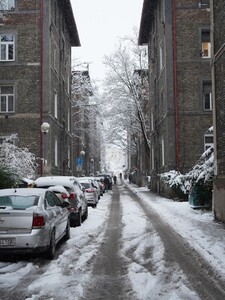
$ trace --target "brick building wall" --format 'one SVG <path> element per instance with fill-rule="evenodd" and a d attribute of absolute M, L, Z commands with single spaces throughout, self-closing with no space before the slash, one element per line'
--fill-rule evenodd
<path fill-rule="evenodd" d="M 40 90 L 39 86 L 40 70 L 39 64 L 40 58 L 39 9 L 38 1 L 30 1 L 29 6 L 27 1 L 18 1 L 15 10 L 6 14 L 6 18 L 0 32 L 2 34 L 13 34 L 15 37 L 15 61 L 0 61 L 0 85 L 10 85 L 14 86 L 15 112 L 11 113 L 7 113 L 1 112 L 0 117 L 0 136 L 9 136 L 16 133 L 19 139 L 18 147 L 26 147 L 32 152 L 39 156 L 39 100 Z M 4 117 L 8 114 L 8 118 Z"/>
<path fill-rule="evenodd" d="M 9 111 L 0 110 L 0 136 L 2 137 L 17 133 L 19 141 L 18 147 L 27 147 L 36 157 L 40 167 L 37 171 L 37 176 L 43 172 L 41 164 L 41 157 L 48 161 L 45 173 L 63 175 L 71 173 L 70 167 L 72 159 L 71 126 L 71 97 L 70 92 L 71 78 L 71 46 L 79 46 L 79 39 L 72 11 L 71 5 L 69 0 L 65 0 L 63 4 L 60 0 L 17 0 L 14 9 L 6 12 L 6 18 L 3 25 L 0 29 L 0 35 L 12 35 L 14 38 L 14 59 L 0 60 L 0 86 L 6 87 L 13 86 L 14 105 L 14 109 Z M 47 136 L 43 136 L 40 131 L 40 126 L 42 122 L 48 122 L 50 125 L 50 130 Z M 57 142 L 57 153 L 56 150 L 56 140 Z M 55 101 L 57 95 L 57 101 Z"/>
<path fill-rule="evenodd" d="M 194 165 L 204 151 L 204 135 L 212 124 L 212 109 L 205 110 L 203 98 L 203 88 L 205 83 L 211 84 L 211 79 L 210 58 L 202 57 L 202 37 L 204 32 L 204 38 L 208 38 L 210 27 L 210 13 L 209 9 L 199 7 L 199 1 L 193 0 L 179 0 L 174 2 L 173 0 L 145 0 L 140 33 L 139 40 L 142 39 L 142 44 L 148 42 L 149 48 L 149 53 L 150 103 L 153 128 L 151 134 L 152 151 L 154 159 L 152 166 L 152 175 L 161 173 L 171 170 L 178 170 L 185 174 Z M 155 177 L 153 190 L 160 193 L 160 184 Z M 151 34 L 147 34 L 146 26 Z"/>
<path fill-rule="evenodd" d="M 211 15 L 213 27 L 213 34 L 212 38 L 213 42 L 213 66 L 214 100 L 214 137 L 214 156 L 215 161 L 214 166 L 215 171 L 213 191 L 213 208 L 216 219 L 225 222 L 225 117 L 225 103 L 224 99 L 225 91 L 225 21 L 224 16 L 225 6 L 225 2 L 221 0 L 211 1 L 212 9 Z"/>
<path fill-rule="evenodd" d="M 202 57 L 201 50 L 201 32 L 206 30 L 210 31 L 210 11 L 206 9 L 200 8 L 195 0 L 191 1 L 182 1 L 178 1 L 178 6 L 176 10 L 176 27 L 177 63 L 177 78 L 178 96 L 179 148 L 179 170 L 183 173 L 189 171 L 199 158 L 204 151 L 204 135 L 212 124 L 212 110 L 205 111 L 202 93 L 203 81 L 211 82 L 211 75 L 210 58 Z"/>

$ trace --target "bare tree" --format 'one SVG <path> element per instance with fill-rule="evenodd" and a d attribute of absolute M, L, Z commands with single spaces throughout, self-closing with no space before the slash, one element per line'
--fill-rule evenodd
<path fill-rule="evenodd" d="M 149 119 L 148 83 L 147 60 L 147 47 L 139 47 L 137 44 L 137 31 L 134 30 L 134 37 L 125 37 L 120 40 L 114 52 L 110 55 L 104 56 L 104 63 L 107 69 L 106 80 L 105 78 L 104 87 L 105 92 L 103 97 L 105 107 L 104 116 L 107 120 L 110 130 L 107 139 L 111 143 L 127 149 L 132 152 L 137 150 L 137 140 L 140 136 L 144 142 L 147 154 L 150 155 L 150 144 L 148 136 L 150 117 Z"/>
<path fill-rule="evenodd" d="M 8 1 L 4 0 L 0 0 L 0 26 L 2 25 L 1 21 L 4 21 L 6 17 L 7 11 L 8 10 L 12 10 L 15 8 L 8 6 L 11 4 Z"/>

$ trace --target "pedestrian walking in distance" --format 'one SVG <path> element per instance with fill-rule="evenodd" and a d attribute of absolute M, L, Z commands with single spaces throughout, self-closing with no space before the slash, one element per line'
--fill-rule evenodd
<path fill-rule="evenodd" d="M 110 184 L 109 179 L 106 175 L 104 178 L 105 192 L 108 192 L 109 186 L 109 182 Z"/>

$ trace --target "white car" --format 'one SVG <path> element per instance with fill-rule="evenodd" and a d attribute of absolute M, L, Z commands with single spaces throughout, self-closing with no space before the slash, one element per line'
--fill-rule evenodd
<path fill-rule="evenodd" d="M 61 202 L 64 202 L 67 198 L 69 202 L 69 198 L 70 194 L 69 193 L 64 186 L 60 185 L 55 185 L 57 186 L 51 186 L 47 189 L 53 192 L 57 195 Z"/>
<path fill-rule="evenodd" d="M 95 186 L 92 180 L 89 179 L 84 177 L 79 177 L 81 178 L 77 178 L 78 180 L 82 186 L 85 192 L 86 198 L 89 206 L 96 207 L 99 199 L 98 196 L 98 191 Z"/>
<path fill-rule="evenodd" d="M 97 178 L 90 176 L 92 177 L 82 177 L 82 178 L 87 180 L 87 179 L 91 181 L 93 185 L 93 187 L 97 190 L 98 196 L 98 201 L 100 198 L 101 194 L 101 190 L 99 182 L 95 179 Z"/>
<path fill-rule="evenodd" d="M 87 219 L 88 215 L 88 205 L 87 200 L 81 186 L 76 177 L 70 176 L 48 176 L 44 177 L 40 177 L 35 180 L 34 185 L 35 187 L 42 188 L 47 188 L 60 185 L 64 187 L 67 191 L 69 194 L 70 208 L 69 206 L 70 216 L 70 225 L 71 227 L 80 226 L 82 222 L 83 221 Z M 68 197 L 65 193 L 64 197 L 68 199 Z"/>
<path fill-rule="evenodd" d="M 0 254 L 6 255 L 14 253 L 20 254 L 33 253 L 45 253 L 51 260 L 54 256 L 57 243 L 64 237 L 69 240 L 70 236 L 70 227 L 69 212 L 67 208 L 70 204 L 66 202 L 62 203 L 59 199 L 53 192 L 46 189 L 34 188 L 16 188 L 12 189 L 4 189 L 0 190 Z"/>

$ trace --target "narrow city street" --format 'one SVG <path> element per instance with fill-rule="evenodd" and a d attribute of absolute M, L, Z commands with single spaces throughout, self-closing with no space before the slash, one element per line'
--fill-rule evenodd
<path fill-rule="evenodd" d="M 184 238 L 161 217 L 159 210 L 153 209 L 153 203 L 158 201 L 157 196 L 146 190 L 147 201 L 143 200 L 137 190 L 122 180 L 101 198 L 96 208 L 89 208 L 89 218 L 79 227 L 71 228 L 71 239 L 58 245 L 55 259 L 51 261 L 40 258 L 19 257 L 15 259 L 5 259 L 0 261 L 0 286 L 1 292 L 0 299 L 37 300 L 55 299 L 84 300 L 112 299 L 137 300 L 172 300 L 176 299 L 205 300 L 220 300 L 225 299 L 225 286 L 223 274 L 206 261 L 202 255 Z M 212 228 L 218 229 L 218 238 L 223 232 L 223 225 L 211 224 Z M 161 197 L 159 203 L 165 203 L 169 206 L 177 204 Z M 202 222 L 200 219 L 201 215 L 197 213 L 197 221 Z M 196 231 L 200 231 L 196 221 Z M 182 226 L 177 222 L 176 227 Z M 203 238 L 203 232 L 199 235 Z"/>
<path fill-rule="evenodd" d="M 88 287 L 83 298 L 84 299 L 105 299 L 109 300 L 118 299 L 136 299 L 132 292 L 131 287 L 127 279 L 127 274 L 126 261 L 120 257 L 119 252 L 121 246 L 122 224 L 122 214 L 123 212 L 120 204 L 122 197 L 121 191 L 123 191 L 122 187 L 113 186 L 113 191 L 112 200 L 110 208 L 110 213 L 105 233 L 104 242 L 101 247 L 100 251 L 93 268 L 93 279 L 92 283 Z"/>
<path fill-rule="evenodd" d="M 126 253 L 126 259 L 122 259 L 119 253 L 121 245 L 121 230 L 122 226 L 121 219 L 122 214 L 126 214 L 126 211 L 122 211 L 121 205 L 124 195 L 129 196 L 130 200 L 140 205 L 148 221 L 149 232 L 153 235 L 156 229 L 165 249 L 165 254 L 163 258 L 166 267 L 162 272 L 160 277 L 161 285 L 165 287 L 163 299 L 168 299 L 166 296 L 166 285 L 173 283 L 176 290 L 176 284 L 180 279 L 180 272 L 184 273 L 187 279 L 185 283 L 192 291 L 196 293 L 196 298 L 205 299 L 225 299 L 225 284 L 207 262 L 203 260 L 196 251 L 188 246 L 186 242 L 167 224 L 164 223 L 151 207 L 142 202 L 137 196 L 124 185 L 115 186 L 110 211 L 110 216 L 105 234 L 105 239 L 93 268 L 93 281 L 86 291 L 84 299 L 137 299 L 130 287 L 127 277 L 127 269 L 126 262 L 131 260 L 135 262 L 135 247 Z M 150 249 L 145 249 L 145 260 L 143 264 L 145 271 L 154 274 L 154 270 L 158 267 L 154 263 L 155 252 L 159 251 L 159 249 Z M 149 295 L 147 299 L 161 299 L 159 295 Z M 193 298 L 190 294 L 189 300 Z M 137 222 L 134 218 L 133 223 Z"/>

